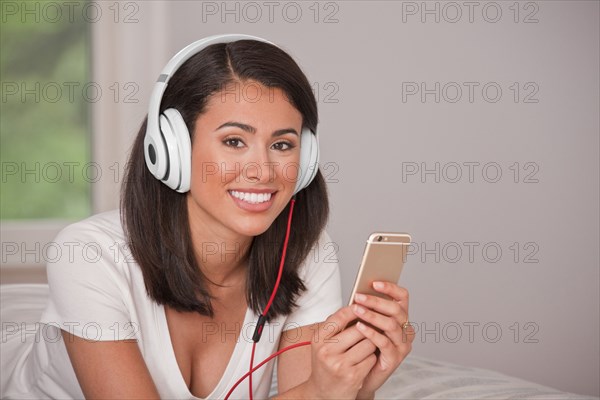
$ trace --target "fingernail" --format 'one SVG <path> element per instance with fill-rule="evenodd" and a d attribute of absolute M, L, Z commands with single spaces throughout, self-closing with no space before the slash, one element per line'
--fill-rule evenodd
<path fill-rule="evenodd" d="M 354 299 L 358 301 L 365 301 L 366 299 L 366 295 L 362 294 L 355 294 Z"/>
<path fill-rule="evenodd" d="M 382 289 L 384 288 L 384 284 L 381 282 L 373 282 L 373 285 L 375 289 Z"/>
<path fill-rule="evenodd" d="M 365 313 L 365 309 L 363 307 L 356 305 L 355 304 L 353 308 L 355 312 L 359 314 L 363 314 Z"/>
<path fill-rule="evenodd" d="M 365 330 L 365 328 L 366 328 L 364 324 L 360 322 L 357 322 L 356 324 L 357 328 L 361 330 Z"/>

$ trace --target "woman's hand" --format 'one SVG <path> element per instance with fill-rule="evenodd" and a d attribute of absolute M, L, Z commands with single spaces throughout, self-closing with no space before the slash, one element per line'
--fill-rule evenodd
<path fill-rule="evenodd" d="M 350 307 L 343 307 L 318 326 L 314 333 L 311 348 L 311 375 L 306 383 L 309 388 L 311 398 L 334 399 L 355 399 L 362 385 L 365 378 L 373 368 L 377 360 L 376 352 L 376 345 L 354 326 L 345 329 L 348 323 L 356 319 L 356 316 Z"/>
<path fill-rule="evenodd" d="M 381 386 L 400 364 L 412 349 L 412 343 L 416 333 L 410 324 L 403 326 L 408 320 L 408 291 L 392 282 L 374 282 L 373 286 L 375 290 L 388 296 L 392 299 L 384 299 L 373 295 L 357 294 L 354 298 L 355 303 L 351 306 L 355 316 L 381 330 L 382 333 L 360 322 L 356 324 L 357 329 L 373 343 L 380 351 L 377 362 L 365 379 L 357 398 L 373 398 L 375 391 Z"/>

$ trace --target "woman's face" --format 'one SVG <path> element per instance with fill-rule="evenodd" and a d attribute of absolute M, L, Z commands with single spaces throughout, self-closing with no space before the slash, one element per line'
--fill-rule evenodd
<path fill-rule="evenodd" d="M 302 115 L 286 98 L 284 92 L 277 88 L 267 88 L 254 81 L 229 85 L 225 90 L 210 96 L 205 112 L 197 119 L 193 136 L 191 185 L 188 197 L 188 209 L 192 225 L 198 224 L 223 238 L 234 236 L 256 236 L 267 230 L 291 199 L 297 179 L 300 156 L 300 138 L 302 123 Z"/>

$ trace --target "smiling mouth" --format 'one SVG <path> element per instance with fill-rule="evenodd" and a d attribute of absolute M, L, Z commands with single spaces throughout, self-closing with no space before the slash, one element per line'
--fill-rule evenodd
<path fill-rule="evenodd" d="M 268 193 L 259 193 L 261 194 L 243 192 L 232 190 L 227 191 L 234 197 L 249 204 L 260 204 L 270 202 L 272 198 L 278 192 Z"/>

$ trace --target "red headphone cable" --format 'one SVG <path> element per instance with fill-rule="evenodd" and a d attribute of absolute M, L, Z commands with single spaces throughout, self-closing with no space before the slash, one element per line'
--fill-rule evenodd
<path fill-rule="evenodd" d="M 310 341 L 305 341 L 288 346 L 282 349 L 271 355 L 264 360 L 241 377 L 232 387 L 226 395 L 225 400 L 228 400 L 229 397 L 238 385 L 247 377 L 253 372 L 254 372 L 260 368 L 269 361 L 275 357 L 286 351 L 294 348 L 312 344 Z"/>
<path fill-rule="evenodd" d="M 237 381 L 235 385 L 230 389 L 225 398 L 227 400 L 235 388 L 247 377 L 249 378 L 249 396 L 250 400 L 253 400 L 252 373 L 274 357 L 284 352 L 293 348 L 310 344 L 312 342 L 303 342 L 289 346 L 273 354 L 263 361 L 258 366 L 253 367 L 254 358 L 256 345 L 260 340 L 266 320 L 266 316 L 271 306 L 278 288 L 281 279 L 288 243 L 293 212 L 296 196 L 294 195 L 291 200 L 285 239 L 278 275 L 270 298 L 265 308 L 259 317 L 252 339 L 253 341 L 249 371 Z"/>
<path fill-rule="evenodd" d="M 283 248 L 279 269 L 278 275 L 272 292 L 270 298 L 257 323 L 253 337 L 252 353 L 251 353 L 249 373 L 249 399 L 253 400 L 252 372 L 255 350 L 256 345 L 260 340 L 266 320 L 266 316 L 271 306 L 279 286 L 283 270 L 285 259 L 288 243 L 295 200 L 295 194 L 291 199 L 285 238 Z"/>

